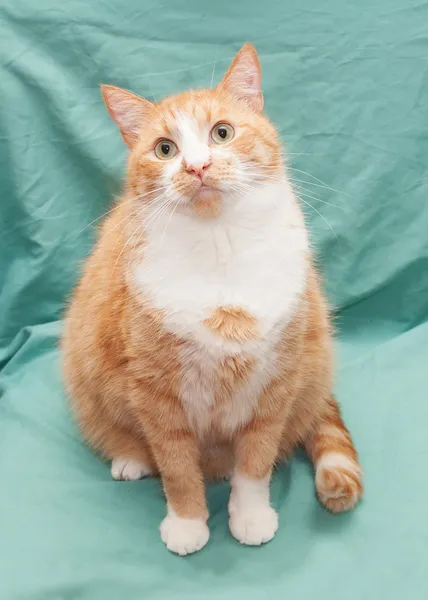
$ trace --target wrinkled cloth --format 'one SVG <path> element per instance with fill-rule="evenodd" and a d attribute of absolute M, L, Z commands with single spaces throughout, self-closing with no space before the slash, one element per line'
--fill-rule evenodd
<path fill-rule="evenodd" d="M 58 1 L 2 0 L 0 7 L 0 596 L 1 600 L 126 600 L 184 598 L 331 600 L 424 599 L 428 597 L 427 365 L 428 361 L 428 2 L 401 0 L 324 1 L 202 2 L 194 0 Z M 125 147 L 100 98 L 99 83 L 119 85 L 153 100 L 190 87 L 205 87 L 218 83 L 239 46 L 248 39 L 257 46 L 261 58 L 266 111 L 278 127 L 288 155 L 289 171 L 300 197 L 335 319 L 337 371 L 336 392 L 357 445 L 365 474 L 366 498 L 353 513 L 333 517 L 316 502 L 311 465 L 300 455 L 274 475 L 271 501 L 280 514 L 280 528 L 274 541 L 262 548 L 243 548 L 229 534 L 227 522 L 228 484 L 213 485 L 208 490 L 211 538 L 205 550 L 184 559 L 168 553 L 157 531 L 165 510 L 159 481 L 113 482 L 108 468 L 85 447 L 70 415 L 61 379 L 58 345 L 64 306 L 95 238 L 100 217 L 110 209 L 124 177 Z"/>

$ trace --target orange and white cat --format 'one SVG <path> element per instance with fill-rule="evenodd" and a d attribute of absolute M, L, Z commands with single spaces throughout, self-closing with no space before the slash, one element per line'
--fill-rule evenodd
<path fill-rule="evenodd" d="M 119 88 L 104 85 L 102 92 L 109 111 L 130 150 L 125 193 L 105 221 L 68 310 L 62 344 L 65 380 L 83 434 L 94 449 L 112 462 L 111 471 L 115 479 L 132 480 L 155 474 L 161 477 L 167 501 L 167 515 L 161 525 L 161 537 L 170 550 L 182 555 L 198 551 L 209 541 L 204 479 L 230 477 L 229 523 L 232 535 L 243 544 L 257 545 L 269 541 L 278 529 L 278 515 L 269 503 L 269 487 L 273 466 L 302 444 L 314 464 L 316 489 L 321 503 L 334 512 L 352 509 L 362 494 L 361 472 L 355 449 L 332 394 L 331 334 L 327 309 L 311 259 L 303 217 L 289 181 L 275 128 L 262 113 L 261 73 L 256 49 L 245 43 L 217 88 L 186 92 L 154 104 Z"/>

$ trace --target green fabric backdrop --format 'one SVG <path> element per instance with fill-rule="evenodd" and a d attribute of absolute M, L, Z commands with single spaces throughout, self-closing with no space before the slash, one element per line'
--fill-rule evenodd
<path fill-rule="evenodd" d="M 428 325 L 428 2 L 421 0 L 273 0 L 259 1 L 144 0 L 108 1 L 0 0 L 0 599 L 5 600 L 135 600 L 143 598 L 291 598 L 301 600 L 428 599 L 428 404 L 427 399 Z M 109 470 L 84 447 L 70 417 L 61 382 L 57 344 L 64 302 L 78 276 L 79 266 L 94 242 L 96 219 L 108 210 L 123 175 L 125 147 L 100 98 L 99 82 L 121 85 L 152 99 L 193 86 L 205 86 L 218 81 L 237 49 L 246 39 L 255 43 L 260 52 L 267 114 L 276 122 L 289 152 L 295 181 L 303 187 L 304 207 L 331 303 L 337 313 L 337 392 L 360 453 L 366 476 L 366 499 L 352 515 L 331 516 L 316 503 L 310 466 L 300 457 L 279 472 L 273 481 L 273 501 L 280 514 L 281 529 L 272 544 L 256 549 L 240 547 L 227 530 L 226 484 L 209 488 L 212 538 L 200 554 L 181 559 L 166 552 L 157 530 L 165 508 L 157 480 L 118 484 L 110 479 Z"/>

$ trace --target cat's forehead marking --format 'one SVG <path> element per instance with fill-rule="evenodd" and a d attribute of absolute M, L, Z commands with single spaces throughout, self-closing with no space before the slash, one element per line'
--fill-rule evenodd
<path fill-rule="evenodd" d="M 180 150 L 185 162 L 198 168 L 210 160 L 210 149 L 208 143 L 207 129 L 206 124 L 200 122 L 192 115 L 186 112 L 179 110 L 175 114 Z"/>
<path fill-rule="evenodd" d="M 190 142 L 194 142 L 198 141 L 200 137 L 199 128 L 198 124 L 194 116 L 182 110 L 179 110 L 174 113 L 179 138 L 181 143 Z"/>

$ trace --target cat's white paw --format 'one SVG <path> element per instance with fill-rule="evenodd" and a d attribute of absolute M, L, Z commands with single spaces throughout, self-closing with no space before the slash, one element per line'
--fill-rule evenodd
<path fill-rule="evenodd" d="M 161 522 L 160 531 L 162 540 L 170 551 L 182 556 L 196 552 L 205 546 L 209 538 L 209 530 L 206 522 L 202 519 L 187 519 L 178 517 L 176 514 L 170 514 Z"/>
<path fill-rule="evenodd" d="M 233 510 L 230 515 L 229 524 L 230 530 L 232 534 L 241 544 L 250 545 L 260 545 L 269 541 L 273 538 L 278 528 L 278 516 L 275 510 L 269 506 L 248 508 L 242 510 Z"/>
<path fill-rule="evenodd" d="M 121 458 L 117 458 L 112 461 L 111 472 L 112 477 L 116 480 L 124 480 L 129 481 L 138 480 L 150 475 L 151 471 L 148 466 L 133 459 Z"/>

